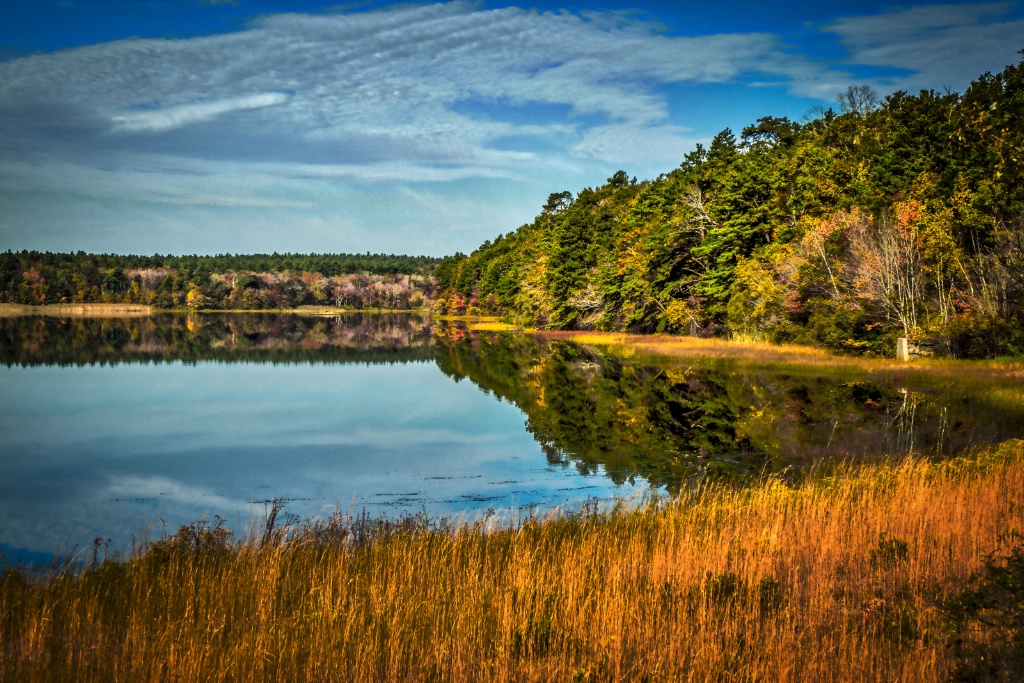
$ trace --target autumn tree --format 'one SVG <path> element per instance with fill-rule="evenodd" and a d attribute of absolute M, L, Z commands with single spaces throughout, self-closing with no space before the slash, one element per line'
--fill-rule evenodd
<path fill-rule="evenodd" d="M 922 207 L 918 201 L 897 202 L 892 211 L 884 213 L 874 224 L 864 219 L 850 225 L 850 248 L 854 285 L 859 294 L 884 311 L 886 318 L 897 322 L 902 328 L 904 336 L 911 337 L 917 330 L 921 296 L 921 250 L 919 223 Z"/>

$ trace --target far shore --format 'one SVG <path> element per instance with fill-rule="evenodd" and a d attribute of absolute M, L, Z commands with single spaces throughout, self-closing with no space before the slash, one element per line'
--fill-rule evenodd
<path fill-rule="evenodd" d="M 43 316 L 76 317 L 139 317 L 151 315 L 154 309 L 149 305 L 127 304 L 80 303 L 63 304 L 28 305 L 5 303 L 0 303 L 0 317 L 12 317 L 38 315 Z"/>
<path fill-rule="evenodd" d="M 211 309 L 159 308 L 142 304 L 73 303 L 65 304 L 28 305 L 8 303 L 0 303 L 0 317 L 11 317 L 35 315 L 69 317 L 140 317 L 163 313 L 183 313 L 196 314 L 219 313 L 241 313 L 294 314 L 328 316 L 356 313 L 429 313 L 428 309 L 382 309 L 374 308 L 362 309 L 342 308 L 331 306 L 302 306 L 290 309 Z"/>

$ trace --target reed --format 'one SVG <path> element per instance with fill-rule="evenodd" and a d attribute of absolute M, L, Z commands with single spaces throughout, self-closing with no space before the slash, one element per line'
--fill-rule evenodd
<path fill-rule="evenodd" d="M 62 317 L 102 317 L 106 318 L 125 317 L 144 317 L 152 314 L 153 310 L 151 306 L 139 304 L 115 304 L 93 303 L 63 304 L 53 304 L 33 306 L 7 303 L 0 303 L 0 317 L 14 317 L 34 315 Z"/>
<path fill-rule="evenodd" d="M 0 584 L 0 679 L 7 681 L 326 681 L 920 681 L 942 681 L 952 665 L 942 606 L 1005 540 L 1024 529 L 1024 442 L 1016 441 L 972 457 L 940 463 L 921 461 L 820 471 L 797 484 L 773 477 L 743 488 L 715 482 L 696 483 L 674 499 L 511 522 L 495 515 L 464 523 L 412 518 L 391 522 L 344 518 L 257 529 L 238 541 L 216 527 L 192 525 L 123 561 L 33 578 L 8 570 Z"/>
<path fill-rule="evenodd" d="M 499 321 L 484 321 L 482 322 L 472 322 L 468 323 L 468 329 L 472 331 L 496 332 L 513 331 L 519 331 L 519 328 L 512 324 Z"/>
<path fill-rule="evenodd" d="M 823 348 L 743 339 L 702 338 L 689 336 L 641 335 L 607 332 L 545 331 L 534 333 L 543 338 L 565 340 L 583 344 L 608 347 L 627 355 L 641 354 L 684 362 L 709 363 L 723 362 L 748 367 L 778 366 L 795 369 L 843 370 L 909 377 L 926 376 L 1018 383 L 1024 380 L 1024 358 L 1005 358 L 990 360 L 962 360 L 947 358 L 916 358 L 908 362 L 893 359 L 838 355 Z"/>

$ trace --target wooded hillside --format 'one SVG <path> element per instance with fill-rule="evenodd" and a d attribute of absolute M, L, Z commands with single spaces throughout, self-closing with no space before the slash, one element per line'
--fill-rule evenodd
<path fill-rule="evenodd" d="M 932 337 L 942 351 L 959 356 L 987 356 L 1024 351 L 1024 62 L 980 77 L 962 95 L 951 92 L 896 93 L 881 100 L 867 87 L 852 87 L 840 97 L 841 111 L 828 110 L 803 123 L 766 115 L 736 135 L 727 129 L 686 155 L 680 167 L 651 181 L 638 182 L 620 170 L 601 187 L 552 194 L 534 222 L 483 244 L 468 257 L 459 253 L 437 265 L 436 274 L 442 293 L 434 303 L 438 311 L 495 314 L 540 327 L 722 334 L 818 344 L 841 350 L 891 354 L 896 336 Z"/>

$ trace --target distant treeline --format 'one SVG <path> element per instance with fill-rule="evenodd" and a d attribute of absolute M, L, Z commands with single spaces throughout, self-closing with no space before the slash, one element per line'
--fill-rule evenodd
<path fill-rule="evenodd" d="M 767 115 L 735 135 L 727 129 L 686 155 L 680 167 L 651 181 L 638 182 L 621 170 L 596 189 L 554 193 L 533 222 L 485 243 L 470 255 L 457 254 L 436 266 L 440 291 L 434 307 L 447 312 L 495 313 L 528 325 L 553 328 L 658 331 L 727 335 L 823 345 L 837 350 L 891 354 L 896 336 L 929 338 L 942 351 L 963 357 L 1024 353 L 1024 63 L 976 79 L 963 95 L 950 92 L 895 93 L 881 100 L 866 86 L 852 87 L 840 97 L 841 111 L 823 110 L 805 124 Z"/>
<path fill-rule="evenodd" d="M 436 257 L 375 254 L 288 254 L 152 256 L 24 251 L 0 253 L 0 302 L 27 304 L 82 303 L 121 303 L 144 304 L 167 308 L 274 309 L 310 305 L 334 305 L 350 308 L 406 308 L 430 305 L 433 288 L 432 270 L 440 260 Z"/>

